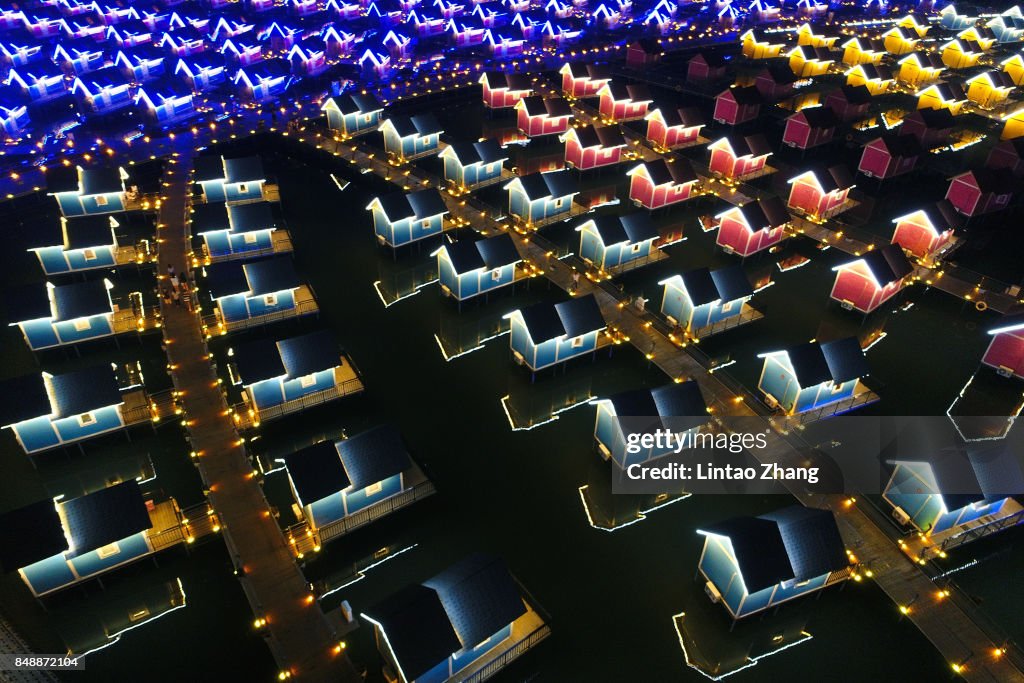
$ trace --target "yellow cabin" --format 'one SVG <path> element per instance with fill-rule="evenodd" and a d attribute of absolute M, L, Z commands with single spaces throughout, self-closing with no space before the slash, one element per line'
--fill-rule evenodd
<path fill-rule="evenodd" d="M 996 42 L 996 37 L 993 31 L 989 27 L 972 26 L 957 34 L 958 39 L 975 42 L 982 51 L 989 51 Z"/>
<path fill-rule="evenodd" d="M 967 98 L 982 108 L 993 108 L 1004 102 L 1015 85 L 1009 75 L 1001 71 L 991 71 L 979 74 L 966 81 L 968 87 L 966 94 Z"/>
<path fill-rule="evenodd" d="M 809 78 L 822 75 L 828 72 L 830 67 L 835 61 L 830 52 L 825 48 L 816 48 L 809 46 L 797 46 L 788 53 L 790 67 L 795 75 L 801 78 Z"/>
<path fill-rule="evenodd" d="M 955 39 L 943 45 L 941 55 L 942 61 L 948 68 L 955 69 L 964 69 L 976 66 L 983 53 L 979 45 L 973 41 L 960 39 Z"/>
<path fill-rule="evenodd" d="M 876 64 L 880 62 L 886 54 L 884 44 L 882 41 L 853 37 L 841 45 L 844 51 L 842 61 L 849 66 L 855 66 L 861 64 L 871 63 Z"/>
<path fill-rule="evenodd" d="M 899 60 L 899 69 L 897 73 L 897 79 L 901 82 L 915 88 L 935 82 L 940 78 L 945 66 L 939 56 L 932 53 L 924 53 L 916 52 L 908 55 Z"/>
<path fill-rule="evenodd" d="M 928 20 L 921 16 L 912 14 L 908 14 L 897 22 L 896 26 L 912 30 L 921 38 L 925 37 L 930 28 Z"/>
<path fill-rule="evenodd" d="M 1024 136 L 1024 108 L 1020 108 L 1014 112 L 1008 114 L 1003 117 L 1004 127 L 1000 137 L 1004 140 L 1013 139 Z"/>
<path fill-rule="evenodd" d="M 1011 79 L 1015 85 L 1024 85 L 1024 55 L 1016 54 L 1001 62 L 1002 69 Z"/>
<path fill-rule="evenodd" d="M 967 99 L 967 97 L 962 87 L 954 83 L 936 83 L 925 88 L 918 93 L 918 109 L 948 109 L 952 115 L 958 115 Z"/>
<path fill-rule="evenodd" d="M 862 64 L 850 68 L 846 73 L 846 84 L 853 86 L 865 86 L 872 95 L 877 95 L 885 92 L 893 81 L 892 71 L 884 65 Z"/>
<path fill-rule="evenodd" d="M 907 54 L 914 51 L 920 41 L 919 36 L 912 29 L 896 26 L 882 34 L 885 49 L 891 54 L 899 56 Z"/>
<path fill-rule="evenodd" d="M 839 37 L 835 35 L 828 35 L 817 32 L 809 23 L 805 23 L 797 29 L 797 44 L 800 46 L 821 47 L 829 49 L 833 48 Z"/>
<path fill-rule="evenodd" d="M 774 42 L 762 35 L 760 35 L 753 28 L 741 35 L 742 47 L 742 54 L 748 58 L 757 60 L 764 59 L 771 59 L 780 56 L 785 43 L 779 42 Z"/>

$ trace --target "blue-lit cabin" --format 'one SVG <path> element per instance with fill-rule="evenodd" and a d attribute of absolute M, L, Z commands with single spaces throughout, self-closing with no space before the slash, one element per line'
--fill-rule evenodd
<path fill-rule="evenodd" d="M 399 160 L 408 160 L 435 153 L 439 145 L 440 136 L 443 131 L 436 117 L 431 112 L 413 116 L 393 116 L 386 119 L 380 124 L 380 130 L 383 136 L 385 151 Z"/>
<path fill-rule="evenodd" d="M 14 67 L 24 67 L 33 63 L 41 61 L 45 58 L 46 54 L 43 50 L 43 46 L 36 44 L 26 44 L 19 42 L 5 40 L 0 42 L 0 61 Z"/>
<path fill-rule="evenodd" d="M 68 27 L 66 32 L 66 36 L 75 40 L 87 40 L 94 43 L 105 43 L 107 40 L 107 31 L 108 27 L 94 14 L 84 16 L 80 16 L 68 21 Z"/>
<path fill-rule="evenodd" d="M 30 119 L 27 107 L 23 106 L 15 106 L 11 107 L 0 105 L 0 128 L 3 140 L 16 140 L 22 137 L 23 133 L 30 123 Z"/>
<path fill-rule="evenodd" d="M 206 203 L 220 202 L 235 203 L 263 200 L 263 188 L 266 178 L 260 157 L 254 156 L 227 158 L 219 156 L 209 155 L 197 158 L 193 179 L 200 185 Z"/>
<path fill-rule="evenodd" d="M 22 70 L 11 68 L 4 83 L 17 91 L 22 101 L 30 103 L 39 103 L 49 101 L 66 94 L 68 90 L 64 73 L 56 66 L 46 63 L 40 63 L 33 66 L 32 70 Z"/>
<path fill-rule="evenodd" d="M 795 414 L 822 407 L 854 396 L 860 380 L 869 373 L 868 365 L 857 338 L 851 337 L 828 342 L 808 342 L 784 351 L 761 354 L 764 363 L 757 388 L 764 394 L 769 405 L 779 406 L 787 414 Z"/>
<path fill-rule="evenodd" d="M 572 209 L 573 199 L 579 192 L 578 186 L 566 169 L 552 172 L 532 174 L 516 178 L 504 186 L 509 194 L 509 213 L 527 223 L 534 223 L 563 215 L 568 216 Z"/>
<path fill-rule="evenodd" d="M 883 497 L 894 509 L 894 517 L 905 524 L 910 524 L 935 544 L 978 527 L 994 523 L 1021 512 L 1021 503 L 1008 494 L 1024 491 L 1024 476 L 1012 448 L 1000 443 L 996 446 L 972 447 L 965 451 L 940 452 L 919 457 L 901 453 L 893 460 L 894 471 L 883 492 Z"/>
<path fill-rule="evenodd" d="M 99 114 L 109 113 L 131 105 L 133 101 L 130 84 L 125 78 L 123 74 L 113 67 L 106 68 L 74 78 L 70 93 L 75 96 L 81 107 L 88 112 Z"/>
<path fill-rule="evenodd" d="M 146 45 L 128 49 L 123 49 L 118 52 L 115 58 L 115 65 L 126 79 L 135 83 L 143 83 L 161 76 L 166 72 L 165 62 L 166 56 L 163 51 L 152 45 Z"/>
<path fill-rule="evenodd" d="M 162 80 L 140 86 L 135 97 L 136 104 L 142 114 L 150 120 L 159 124 L 169 123 L 182 120 L 195 114 L 194 95 L 190 88 L 178 82 L 168 79 Z"/>
<path fill-rule="evenodd" d="M 312 38 L 292 46 L 288 53 L 287 58 L 292 67 L 292 71 L 296 76 L 303 77 L 315 76 L 324 72 L 328 67 L 324 46 L 316 44 L 316 39 Z"/>
<path fill-rule="evenodd" d="M 220 318 L 226 327 L 241 326 L 250 321 L 275 314 L 280 317 L 304 314 L 297 306 L 296 291 L 303 286 L 290 258 L 285 255 L 246 263 L 230 262 L 213 264 L 207 268 L 209 292 Z"/>
<path fill-rule="evenodd" d="M 575 228 L 580 234 L 580 248 L 579 255 L 598 269 L 607 270 L 627 266 L 637 260 L 649 258 L 655 249 L 654 243 L 660 236 L 647 211 L 617 216 L 607 215 L 588 220 Z"/>
<path fill-rule="evenodd" d="M 132 50 L 153 43 L 153 36 L 152 31 L 140 21 L 133 21 L 107 28 L 105 41 L 109 44 L 114 45 L 122 49 Z"/>
<path fill-rule="evenodd" d="M 108 66 L 110 62 L 107 52 L 93 41 L 87 39 L 83 40 L 67 42 L 59 44 L 55 47 L 52 56 L 53 62 L 75 75 L 82 75 Z"/>
<path fill-rule="evenodd" d="M 444 161 L 444 178 L 459 188 L 469 188 L 501 177 L 504 163 L 508 159 L 508 155 L 494 139 L 487 139 L 482 141 L 469 143 L 456 143 L 446 146 L 438 156 Z"/>
<path fill-rule="evenodd" d="M 67 273 L 74 273 L 101 268 L 114 268 L 118 263 L 117 255 L 121 245 L 117 230 L 121 226 L 116 216 L 107 214 L 66 218 L 61 218 L 59 222 L 48 220 L 33 227 L 32 243 L 28 250 L 35 253 L 39 260 L 44 273 L 49 276 Z"/>
<path fill-rule="evenodd" d="M 104 279 L 61 285 L 55 285 L 49 282 L 24 286 L 10 292 L 7 305 L 9 325 L 19 327 L 29 348 L 34 351 L 72 344 L 113 335 L 114 306 L 109 293 L 113 286 L 109 280 Z"/>
<path fill-rule="evenodd" d="M 522 260 L 511 237 L 507 234 L 501 234 L 483 239 L 463 239 L 451 244 L 445 244 L 434 253 L 438 260 L 438 272 L 443 293 L 460 301 L 491 292 L 514 282 L 516 265 Z"/>
<path fill-rule="evenodd" d="M 412 461 L 397 429 L 389 425 L 381 425 L 339 442 L 323 441 L 284 457 L 293 495 L 314 533 L 406 490 L 404 475 L 412 466 Z"/>
<path fill-rule="evenodd" d="M 410 58 L 414 52 L 416 44 L 411 37 L 405 35 L 395 30 L 390 30 L 385 36 L 382 43 L 387 49 L 392 58 L 396 60 L 401 60 Z"/>
<path fill-rule="evenodd" d="M 274 248 L 273 234 L 278 225 L 268 202 L 255 202 L 233 205 L 216 202 L 195 205 L 191 216 L 192 234 L 202 237 L 206 254 L 212 262 L 248 257 L 270 253 Z"/>
<path fill-rule="evenodd" d="M 238 67 L 239 69 L 257 64 L 264 60 L 263 48 L 259 43 L 253 42 L 247 42 L 240 40 L 228 39 L 219 47 L 219 52 L 225 56 L 231 64 Z"/>
<path fill-rule="evenodd" d="M 87 0 L 60 0 L 58 5 L 62 14 L 73 17 L 95 13 L 96 9 L 95 3 Z"/>
<path fill-rule="evenodd" d="M 555 304 L 541 302 L 505 315 L 510 321 L 510 347 L 517 362 L 525 365 L 533 371 L 540 370 L 596 350 L 600 333 L 605 329 L 606 324 L 596 299 L 592 293 Z"/>
<path fill-rule="evenodd" d="M 40 597 L 102 574 L 156 552 L 148 535 L 154 527 L 147 503 L 136 480 L 128 480 L 74 499 L 62 501 L 44 500 L 0 515 L 0 562 L 5 572 L 17 571 L 35 597 Z"/>
<path fill-rule="evenodd" d="M 711 525 L 697 532 L 706 538 L 698 569 L 707 582 L 705 591 L 713 601 L 722 603 L 734 620 L 752 615 L 791 599 L 808 594 L 848 578 L 851 573 L 850 562 L 833 513 L 829 510 L 793 505 L 775 512 L 755 517 L 742 517 Z"/>
<path fill-rule="evenodd" d="M 85 169 L 80 166 L 76 167 L 64 166 L 50 171 L 47 175 L 47 188 L 48 194 L 55 197 L 64 217 L 120 212 L 125 210 L 126 195 L 125 182 L 129 177 L 123 168 L 110 166 Z"/>
<path fill-rule="evenodd" d="M 278 22 L 272 22 L 269 26 L 258 32 L 257 39 L 268 46 L 270 50 L 276 53 L 286 52 L 297 43 L 302 34 L 301 30 L 292 27 L 286 26 Z"/>
<path fill-rule="evenodd" d="M 957 11 L 953 3 L 949 3 L 940 13 L 939 23 L 942 28 L 951 31 L 964 30 L 976 25 L 977 17 L 960 14 Z"/>
<path fill-rule="evenodd" d="M 205 92 L 226 82 L 227 76 L 224 57 L 220 53 L 212 52 L 179 59 L 173 73 L 182 79 L 196 92 Z"/>
<path fill-rule="evenodd" d="M 634 464 L 639 464 L 671 453 L 674 449 L 643 448 L 636 444 L 634 453 L 627 451 L 626 433 L 664 429 L 669 429 L 675 434 L 698 430 L 709 421 L 707 407 L 697 382 L 690 380 L 651 389 L 642 389 L 623 392 L 595 402 L 597 407 L 594 436 L 598 450 L 604 459 L 610 459 L 623 470 Z"/>
<path fill-rule="evenodd" d="M 121 429 L 126 425 L 122 413 L 123 399 L 114 370 L 110 364 L 103 364 L 59 375 L 41 374 L 17 377 L 0 382 L 0 420 L 5 428 L 11 429 L 25 453 L 32 454 L 82 441 L 106 433 Z"/>
<path fill-rule="evenodd" d="M 344 56 L 349 54 L 355 45 L 356 39 L 355 35 L 334 26 L 326 26 L 321 33 L 321 37 L 325 45 L 328 56 L 334 58 Z M 356 9 L 361 9 L 358 4 L 353 4 Z"/>
<path fill-rule="evenodd" d="M 236 38 L 254 31 L 256 25 L 237 19 L 230 19 L 222 15 L 216 17 L 215 22 L 213 17 L 210 18 L 212 25 L 208 30 L 211 41 L 216 44 L 225 42 L 227 40 Z M 277 25 L 276 22 L 271 24 L 271 27 Z"/>
<path fill-rule="evenodd" d="M 36 39 L 42 41 L 56 37 L 63 31 L 68 31 L 68 26 L 66 21 L 54 7 L 44 7 L 39 9 L 27 10 L 24 15 L 24 27 Z"/>
<path fill-rule="evenodd" d="M 209 46 L 206 35 L 193 26 L 189 25 L 163 33 L 159 46 L 175 57 L 182 58 L 200 54 L 208 50 Z"/>
<path fill-rule="evenodd" d="M 383 105 L 371 94 L 351 93 L 342 93 L 341 95 L 327 99 L 322 106 L 322 110 L 325 114 L 329 128 L 340 135 L 349 137 L 377 130 L 380 125 L 384 109 Z"/>
<path fill-rule="evenodd" d="M 95 4 L 96 11 L 107 25 L 111 25 L 120 24 L 131 21 L 140 21 L 141 19 L 137 11 L 131 6 L 124 6 L 120 4 Z"/>
<path fill-rule="evenodd" d="M 417 10 L 415 9 L 410 12 L 407 20 L 412 24 L 418 37 L 423 38 L 427 38 L 439 35 L 445 32 L 446 27 L 448 20 L 441 16 L 432 13 L 425 9 Z"/>
<path fill-rule="evenodd" d="M 281 61 L 274 60 L 250 67 L 248 71 L 244 68 L 240 68 L 232 81 L 243 95 L 257 102 L 263 101 L 283 95 L 294 80 L 287 61 Z"/>
<path fill-rule="evenodd" d="M 394 68 L 390 56 L 372 48 L 368 48 L 363 51 L 357 62 L 364 77 L 371 78 L 387 79 L 392 73 Z"/>
<path fill-rule="evenodd" d="M 361 613 L 362 617 L 373 626 L 378 649 L 384 659 L 387 678 L 400 683 L 439 683 L 466 679 L 458 674 L 476 663 L 478 667 L 498 661 L 500 654 L 512 649 L 526 633 L 515 634 L 512 627 L 536 614 L 527 608 L 519 587 L 503 562 L 495 557 L 478 553 L 470 556 L 423 583 L 410 585 Z"/>
<path fill-rule="evenodd" d="M 698 330 L 741 314 L 743 307 L 753 294 L 753 289 L 741 265 L 736 264 L 713 271 L 705 268 L 694 269 L 681 275 L 675 275 L 660 282 L 665 287 L 661 309 L 662 314 L 685 330 Z"/>
<path fill-rule="evenodd" d="M 366 209 L 372 213 L 375 233 L 380 243 L 393 247 L 397 247 L 440 234 L 444 229 L 444 216 L 449 212 L 439 191 L 433 187 L 415 192 L 407 193 L 400 191 L 392 192 L 373 199 Z"/>

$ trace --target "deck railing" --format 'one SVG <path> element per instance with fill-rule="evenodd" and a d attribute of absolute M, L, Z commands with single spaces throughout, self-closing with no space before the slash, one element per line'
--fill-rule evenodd
<path fill-rule="evenodd" d="M 451 680 L 460 683 L 480 683 L 487 680 L 495 675 L 506 666 L 521 655 L 534 647 L 550 635 L 550 629 L 546 624 L 542 624 L 526 636 L 498 655 L 482 667 L 466 676 L 454 675 Z"/>
<path fill-rule="evenodd" d="M 343 397 L 363 391 L 364 387 L 362 380 L 357 376 L 343 381 L 335 386 L 299 397 L 278 405 L 262 408 L 250 407 L 248 403 L 235 404 L 232 409 L 238 417 L 235 422 L 239 428 L 243 429 L 256 426 L 260 422 L 271 420 Z"/>

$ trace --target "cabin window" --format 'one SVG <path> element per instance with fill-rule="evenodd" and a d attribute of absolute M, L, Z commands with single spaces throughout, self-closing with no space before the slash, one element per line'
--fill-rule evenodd
<path fill-rule="evenodd" d="M 640 253 L 642 246 L 640 243 L 631 245 L 631 253 L 636 254 Z"/>
<path fill-rule="evenodd" d="M 96 549 L 97 554 L 100 559 L 105 559 L 120 552 L 119 546 L 117 542 L 114 542 Z"/>
<path fill-rule="evenodd" d="M 554 208 L 558 209 L 562 208 L 564 200 L 564 198 L 558 198 L 554 200 Z"/>
<path fill-rule="evenodd" d="M 499 281 L 501 278 L 501 269 L 495 269 L 491 271 L 491 277 L 492 281 Z"/>
<path fill-rule="evenodd" d="M 83 252 L 84 258 L 87 260 L 93 260 L 97 258 L 96 250 L 92 249 L 85 249 Z"/>
<path fill-rule="evenodd" d="M 729 312 L 733 309 L 734 303 L 733 301 L 728 301 L 730 302 L 725 302 L 721 307 L 722 312 Z"/>
<path fill-rule="evenodd" d="M 76 319 L 73 323 L 74 330 L 81 332 L 90 329 L 91 325 L 89 319 L 85 318 Z"/>
<path fill-rule="evenodd" d="M 300 378 L 299 380 L 301 388 L 308 388 L 316 384 L 316 374 L 310 374 Z"/>
<path fill-rule="evenodd" d="M 85 427 L 96 423 L 96 419 L 93 413 L 87 412 L 88 413 L 83 413 L 78 416 L 78 421 L 81 426 Z"/>
<path fill-rule="evenodd" d="M 257 234 L 252 232 L 247 232 L 249 233 L 244 233 L 244 242 L 247 244 L 251 244 L 256 243 L 258 238 Z"/>
<path fill-rule="evenodd" d="M 367 487 L 366 487 L 365 491 L 368 496 L 377 494 L 381 492 L 383 488 L 382 482 L 377 482 Z"/>
<path fill-rule="evenodd" d="M 422 229 L 426 230 L 430 228 L 431 223 L 430 219 L 424 219 L 426 220 L 422 220 L 420 224 Z"/>
<path fill-rule="evenodd" d="M 264 304 L 268 306 L 275 306 L 278 302 L 278 298 L 276 293 L 271 294 L 264 295 Z"/>
<path fill-rule="evenodd" d="M 243 194 L 248 192 L 247 184 L 245 183 L 241 183 L 239 184 L 238 185 L 238 189 L 239 193 L 243 193 Z"/>
<path fill-rule="evenodd" d="M 573 348 L 579 348 L 583 346 L 584 342 L 584 336 L 579 336 L 572 339 L 571 346 Z"/>
<path fill-rule="evenodd" d="M 106 206 L 108 203 L 107 197 L 102 195 L 96 196 L 96 202 L 97 206 Z"/>
<path fill-rule="evenodd" d="M 831 388 L 830 386 L 832 393 L 837 393 L 842 389 L 843 385 L 842 383 L 831 382 Z"/>
<path fill-rule="evenodd" d="M 805 580 L 803 581 L 797 582 L 794 587 L 802 587 L 808 585 L 810 582 L 810 580 Z"/>

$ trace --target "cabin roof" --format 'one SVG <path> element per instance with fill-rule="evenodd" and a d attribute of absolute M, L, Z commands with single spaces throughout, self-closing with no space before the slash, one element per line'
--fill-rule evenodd
<path fill-rule="evenodd" d="M 677 126 L 692 127 L 704 125 L 706 121 L 702 112 L 697 107 L 678 107 L 667 106 L 663 107 L 658 107 L 667 126 Z"/>
<path fill-rule="evenodd" d="M 501 147 L 496 140 L 488 139 L 482 141 L 470 142 L 457 142 L 449 145 L 462 165 L 466 166 L 477 163 L 488 164 L 507 159 L 508 155 Z"/>
<path fill-rule="evenodd" d="M 580 62 L 570 62 L 567 65 L 573 78 L 589 78 L 593 80 L 605 80 L 611 78 L 610 68 L 604 64 L 592 64 Z"/>
<path fill-rule="evenodd" d="M 265 176 L 263 168 L 262 162 L 259 156 L 248 156 L 236 158 L 225 158 L 223 164 L 227 183 L 239 183 L 265 180 Z"/>
<path fill-rule="evenodd" d="M 740 105 L 750 105 L 761 104 L 763 100 L 760 93 L 754 85 L 750 86 L 730 87 L 716 97 L 723 97 L 728 96 Z"/>
<path fill-rule="evenodd" d="M 10 572 L 56 555 L 68 549 L 68 544 L 54 502 L 50 500 L 42 500 L 20 508 L 9 511 L 0 515 L 0 567 L 5 572 Z"/>
<path fill-rule="evenodd" d="M 87 281 L 57 286 L 53 287 L 53 297 L 56 310 L 56 319 L 63 321 L 111 312 L 111 304 L 105 279 Z"/>
<path fill-rule="evenodd" d="M 446 213 L 447 208 L 438 190 L 434 188 L 428 188 L 419 191 L 408 193 L 400 191 L 393 192 L 377 197 L 383 211 L 390 221 L 395 222 L 408 218 L 415 219 L 422 219 Z"/>
<path fill-rule="evenodd" d="M 735 264 L 711 271 L 710 274 L 720 298 L 724 303 L 753 295 L 753 288 L 749 281 L 741 264 Z"/>
<path fill-rule="evenodd" d="M 503 233 L 484 239 L 463 239 L 453 243 L 445 245 L 445 249 L 456 273 L 464 273 L 483 268 L 494 269 L 516 263 L 522 259 L 512 239 L 508 234 Z"/>
<path fill-rule="evenodd" d="M 485 267 L 483 258 L 476 245 L 477 241 L 470 238 L 457 241 L 453 243 L 444 245 L 444 248 L 450 261 L 456 273 L 465 273 Z"/>
<path fill-rule="evenodd" d="M 707 407 L 698 384 L 691 379 L 684 382 L 670 384 L 651 389 L 641 389 L 622 392 L 609 397 L 618 417 L 647 417 L 680 418 L 693 417 L 702 419 L 693 427 L 706 421 Z M 680 425 L 673 423 L 673 428 L 679 428 Z"/>
<path fill-rule="evenodd" d="M 527 612 L 518 586 L 501 559 L 482 553 L 474 553 L 426 581 L 424 585 L 436 591 L 451 623 L 464 648 L 471 648 L 485 640 Z"/>
<path fill-rule="evenodd" d="M 793 347 L 786 351 L 800 387 L 807 388 L 831 381 L 838 384 L 867 375 L 869 371 L 867 362 L 856 336 L 828 342 L 809 342 Z"/>
<path fill-rule="evenodd" d="M 706 51 L 699 53 L 690 59 L 689 62 L 697 61 L 701 61 L 711 68 L 717 68 L 725 66 L 727 62 L 725 55 L 718 51 Z"/>
<path fill-rule="evenodd" d="M 50 414 L 52 409 L 44 380 L 38 373 L 10 378 L 0 381 L 0 424 L 8 425 Z"/>
<path fill-rule="evenodd" d="M 556 304 L 541 302 L 520 310 L 525 325 L 532 340 L 537 344 L 564 336 L 571 338 L 602 329 L 607 326 L 593 293 Z"/>
<path fill-rule="evenodd" d="M 221 180 L 225 178 L 224 159 L 218 155 L 203 155 L 196 158 L 194 168 L 193 177 L 196 182 L 201 182 L 215 180 Z"/>
<path fill-rule="evenodd" d="M 365 615 L 380 625 L 401 670 L 407 680 L 415 680 L 436 666 L 462 647 L 436 590 L 415 584 L 404 588 L 364 611 Z"/>
<path fill-rule="evenodd" d="M 605 246 L 609 246 L 622 243 L 638 243 L 657 238 L 659 234 L 646 210 L 621 216 L 605 215 L 592 219 L 595 229 Z"/>
<path fill-rule="evenodd" d="M 284 367 L 287 372 L 289 378 L 297 378 L 336 367 L 341 363 L 339 345 L 331 332 L 320 330 L 280 340 L 277 343 L 277 349 Z"/>
<path fill-rule="evenodd" d="M 763 67 L 756 76 L 757 80 L 766 79 L 776 84 L 785 85 L 796 83 L 800 78 L 786 65 L 769 64 Z"/>
<path fill-rule="evenodd" d="M 944 199 L 922 209 L 925 214 L 934 227 L 941 231 L 952 228 L 959 228 L 963 226 L 965 222 L 964 216 L 958 212 L 948 200 Z"/>
<path fill-rule="evenodd" d="M 743 271 L 741 265 L 737 264 L 714 272 L 705 267 L 689 270 L 679 276 L 685 290 L 693 305 L 700 306 L 717 301 L 726 302 L 735 300 L 752 294 L 752 288 Z"/>
<path fill-rule="evenodd" d="M 913 267 L 898 244 L 887 244 L 881 248 L 869 251 L 862 255 L 861 259 L 869 270 L 876 281 L 883 286 L 901 279 L 913 271 Z"/>
<path fill-rule="evenodd" d="M 79 189 L 79 180 L 78 171 L 76 167 L 72 165 L 59 165 L 47 170 L 45 176 L 48 193 L 53 194 L 67 192 L 77 192 Z"/>
<path fill-rule="evenodd" d="M 123 192 L 123 181 L 118 167 L 100 167 L 99 168 L 79 169 L 79 175 L 82 195 L 93 195 Z"/>
<path fill-rule="evenodd" d="M 834 127 L 838 124 L 838 120 L 832 109 L 824 107 L 811 107 L 802 109 L 791 116 L 790 118 L 802 117 L 810 128 L 818 129 L 822 129 Z"/>
<path fill-rule="evenodd" d="M 491 89 L 505 88 L 516 91 L 527 91 L 532 89 L 532 84 L 527 74 L 512 73 L 497 71 L 486 71 L 483 75 Z"/>
<path fill-rule="evenodd" d="M 222 202 L 194 204 L 191 217 L 192 233 L 197 234 L 233 229 L 228 213 L 228 206 Z"/>
<path fill-rule="evenodd" d="M 366 113 L 383 110 L 383 105 L 372 94 L 352 93 L 343 93 L 333 99 L 334 103 L 342 114 L 359 113 L 359 112 Z"/>
<path fill-rule="evenodd" d="M 887 149 L 891 156 L 896 157 L 906 158 L 919 156 L 924 151 L 915 135 L 909 133 L 903 134 L 892 132 L 884 135 L 877 139 Z"/>
<path fill-rule="evenodd" d="M 739 209 L 750 230 L 755 231 L 765 228 L 772 228 L 780 226 L 790 221 L 791 217 L 782 200 L 775 196 L 770 196 L 751 203 L 744 204 Z"/>
<path fill-rule="evenodd" d="M 109 214 L 102 215 L 82 216 L 67 218 L 62 222 L 63 244 L 65 249 L 79 249 L 113 244 L 113 233 Z"/>
<path fill-rule="evenodd" d="M 955 124 L 954 115 L 946 108 L 938 109 L 918 109 L 908 115 L 904 120 L 904 125 L 909 122 L 918 121 L 924 124 L 925 128 L 938 130 L 951 129 Z"/>
<path fill-rule="evenodd" d="M 759 133 L 748 135 L 742 135 L 730 134 L 724 137 L 737 158 L 748 155 L 757 157 L 771 154 L 772 150 L 765 137 Z"/>
<path fill-rule="evenodd" d="M 52 313 L 50 301 L 46 283 L 34 283 L 16 287 L 5 292 L 5 299 L 8 321 L 14 323 L 52 317 Z"/>
<path fill-rule="evenodd" d="M 49 384 L 52 394 L 57 419 L 75 416 L 108 406 L 121 404 L 123 401 L 115 372 L 109 364 L 101 364 L 58 375 L 54 375 L 49 378 Z"/>
<path fill-rule="evenodd" d="M 289 477 L 302 505 L 308 505 L 344 490 L 350 486 L 351 482 L 342 463 L 336 444 L 328 440 L 298 450 L 284 457 L 285 464 Z"/>
<path fill-rule="evenodd" d="M 279 256 L 261 260 L 248 262 L 242 265 L 247 282 L 251 287 L 252 294 L 259 295 L 277 292 L 299 286 L 299 278 L 292 261 L 288 256 Z"/>
<path fill-rule="evenodd" d="M 776 522 L 779 528 L 788 559 L 793 571 L 793 578 L 797 581 L 809 580 L 831 572 L 846 569 L 849 565 L 849 559 L 833 513 L 829 510 L 810 508 L 800 505 L 792 505 L 777 511 L 760 516 Z"/>
<path fill-rule="evenodd" d="M 233 347 L 233 358 L 243 385 L 251 385 L 258 382 L 287 375 L 287 373 L 276 343 L 270 339 L 258 339 Z"/>
<path fill-rule="evenodd" d="M 738 517 L 706 527 L 707 532 L 729 538 L 733 549 L 735 560 L 741 572 L 743 583 L 749 595 L 793 578 L 794 573 L 786 549 L 779 526 L 775 521 L 756 517 Z"/>
<path fill-rule="evenodd" d="M 522 176 L 517 179 L 528 197 L 532 200 L 548 197 L 564 197 L 578 192 L 577 185 L 569 173 L 564 170 L 552 171 L 554 172 L 536 173 Z"/>
<path fill-rule="evenodd" d="M 822 164 L 812 164 L 812 166 L 803 172 L 794 177 L 794 180 L 807 173 L 812 173 L 824 192 L 829 192 L 848 189 L 854 187 L 854 179 L 852 175 L 844 164 L 839 164 L 827 167 Z"/>
<path fill-rule="evenodd" d="M 136 480 L 132 479 L 68 501 L 61 504 L 72 546 L 71 556 L 78 556 L 151 528 L 152 525 L 142 493 Z"/>
<path fill-rule="evenodd" d="M 237 234 L 276 228 L 276 223 L 270 203 L 264 201 L 226 206 L 226 212 L 229 218 L 231 232 Z M 219 221 L 222 215 L 218 211 L 217 220 Z M 222 203 L 217 206 L 224 206 Z"/>
<path fill-rule="evenodd" d="M 672 182 L 679 185 L 698 180 L 697 176 L 688 160 L 683 157 L 668 161 L 660 157 L 643 164 L 654 185 L 660 185 Z"/>
<path fill-rule="evenodd" d="M 1011 174 L 984 168 L 979 169 L 973 169 L 959 175 L 955 178 L 961 178 L 965 176 L 972 176 L 978 189 L 984 192 L 989 192 L 999 194 L 1010 194 L 1014 189 L 1014 180 Z"/>
<path fill-rule="evenodd" d="M 361 489 L 396 475 L 410 468 L 412 461 L 398 429 L 392 425 L 379 425 L 336 444 L 348 476 L 354 489 Z"/>
<path fill-rule="evenodd" d="M 651 102 L 653 99 L 647 86 L 640 84 L 627 84 L 617 81 L 609 81 L 605 86 L 614 100 L 629 100 L 636 103 L 643 102 Z"/>
<path fill-rule="evenodd" d="M 845 85 L 829 93 L 829 97 L 835 96 L 840 97 L 849 104 L 854 105 L 863 105 L 867 104 L 871 101 L 872 97 L 870 90 L 864 85 Z"/>

